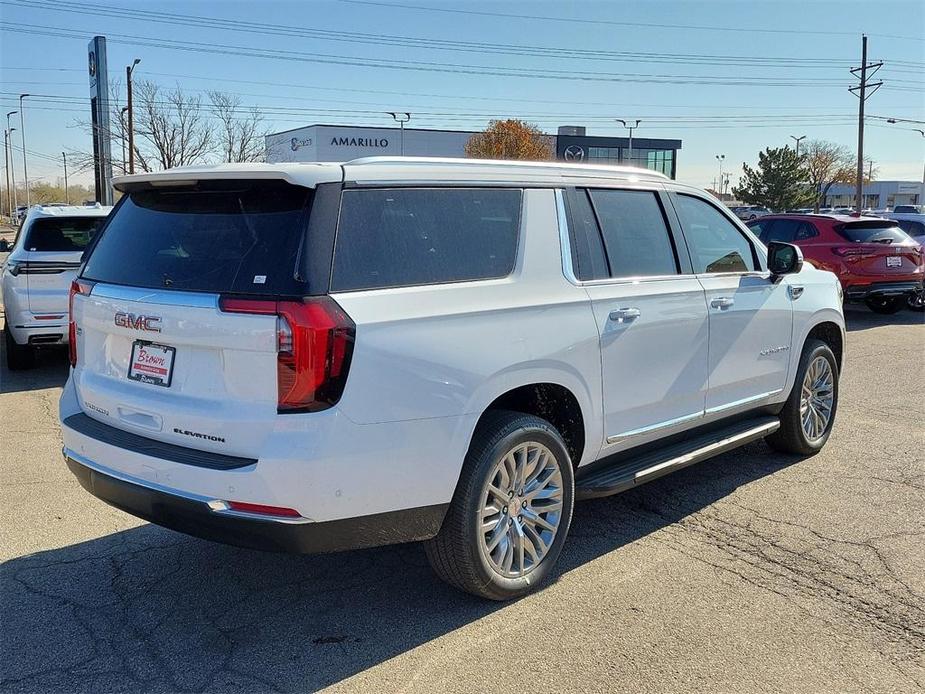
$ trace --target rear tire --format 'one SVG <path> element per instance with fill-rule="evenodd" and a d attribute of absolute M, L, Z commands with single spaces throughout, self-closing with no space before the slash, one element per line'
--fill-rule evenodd
<path fill-rule="evenodd" d="M 866 300 L 867 306 L 876 313 L 884 315 L 891 315 L 897 313 L 903 306 L 906 302 L 906 297 L 874 297 Z"/>
<path fill-rule="evenodd" d="M 5 347 L 7 368 L 11 371 L 24 370 L 32 368 L 35 364 L 35 349 L 27 345 L 20 345 L 15 342 L 8 328 L 4 328 Z"/>
<path fill-rule="evenodd" d="M 925 289 L 911 293 L 907 297 L 907 308 L 916 312 L 921 312 L 925 311 Z"/>
<path fill-rule="evenodd" d="M 435 573 L 450 585 L 479 597 L 495 600 L 510 600 L 526 594 L 549 577 L 567 536 L 572 516 L 574 495 L 574 480 L 571 460 L 560 433 L 547 421 L 531 415 L 507 411 L 487 412 L 473 436 L 452 503 L 438 535 L 425 543 L 426 554 Z"/>
<path fill-rule="evenodd" d="M 822 341 L 811 339 L 806 342 L 800 360 L 796 378 L 789 397 L 780 415 L 781 426 L 777 431 L 765 438 L 766 442 L 774 449 L 782 452 L 807 456 L 815 454 L 823 448 L 831 432 L 837 410 L 839 377 L 837 361 L 831 349 Z"/>

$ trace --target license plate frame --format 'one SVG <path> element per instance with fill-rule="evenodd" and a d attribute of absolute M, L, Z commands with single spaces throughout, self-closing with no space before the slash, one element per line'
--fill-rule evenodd
<path fill-rule="evenodd" d="M 176 348 L 170 346 L 143 340 L 135 340 L 132 345 L 128 371 L 127 375 L 129 379 L 148 384 L 163 387 L 170 387 L 174 371 Z"/>
<path fill-rule="evenodd" d="M 902 257 L 898 255 L 892 255 L 886 257 L 886 268 L 902 268 Z"/>

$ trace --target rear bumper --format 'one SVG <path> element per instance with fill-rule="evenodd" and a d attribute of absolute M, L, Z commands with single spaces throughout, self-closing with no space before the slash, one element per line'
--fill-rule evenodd
<path fill-rule="evenodd" d="M 903 281 L 901 282 L 877 282 L 866 285 L 859 285 L 849 286 L 845 288 L 845 297 L 846 301 L 861 301 L 871 298 L 878 297 L 901 296 L 924 290 L 922 281 Z"/>
<path fill-rule="evenodd" d="M 427 506 L 324 522 L 316 522 L 303 518 L 272 518 L 225 510 L 219 500 L 186 493 L 143 480 L 134 479 L 104 467 L 66 448 L 63 452 L 67 465 L 84 489 L 103 501 L 125 512 L 164 527 L 208 540 L 261 550 L 308 554 L 339 551 L 428 539 L 438 532 L 448 505 Z"/>

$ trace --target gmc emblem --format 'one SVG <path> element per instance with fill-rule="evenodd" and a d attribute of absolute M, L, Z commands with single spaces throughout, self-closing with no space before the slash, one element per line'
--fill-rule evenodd
<path fill-rule="evenodd" d="M 122 312 L 117 312 L 114 316 L 114 322 L 117 326 L 131 329 L 157 332 L 161 331 L 160 325 L 161 317 L 153 316 L 138 315 Z"/>

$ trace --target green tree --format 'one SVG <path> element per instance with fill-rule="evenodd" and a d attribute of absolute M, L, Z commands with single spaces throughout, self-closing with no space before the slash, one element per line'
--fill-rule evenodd
<path fill-rule="evenodd" d="M 745 203 L 764 206 L 774 211 L 783 211 L 804 206 L 812 200 L 813 196 L 806 186 L 806 174 L 803 164 L 803 158 L 796 155 L 793 149 L 786 147 L 780 148 L 767 148 L 758 154 L 758 164 L 755 169 L 743 163 L 743 173 L 738 186 L 733 187 L 733 194 Z"/>

